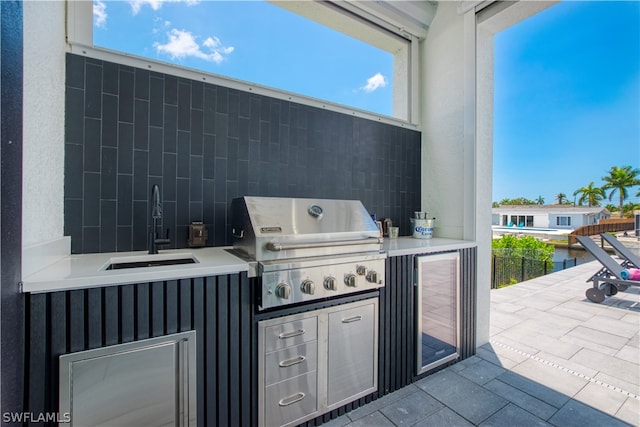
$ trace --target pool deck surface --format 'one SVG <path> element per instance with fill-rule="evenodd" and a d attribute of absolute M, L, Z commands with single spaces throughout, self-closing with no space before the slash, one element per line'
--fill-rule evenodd
<path fill-rule="evenodd" d="M 585 291 L 592 284 L 584 282 L 602 267 L 595 261 L 504 288 L 491 291 L 491 324 L 490 341 L 478 349 L 475 355 L 335 419 L 324 425 L 337 426 L 502 426 L 506 427 L 527 426 L 587 427 L 640 426 L 640 287 L 631 287 L 599 304 L 586 300 Z"/>

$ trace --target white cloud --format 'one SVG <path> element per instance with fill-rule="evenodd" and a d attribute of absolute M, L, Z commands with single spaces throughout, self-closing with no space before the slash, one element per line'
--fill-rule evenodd
<path fill-rule="evenodd" d="M 159 10 L 162 7 L 163 3 L 170 2 L 183 2 L 188 5 L 193 5 L 199 3 L 200 0 L 128 0 L 131 7 L 133 15 L 136 15 L 144 5 L 148 5 L 150 7 L 155 11 Z"/>
<path fill-rule="evenodd" d="M 371 93 L 379 88 L 387 86 L 388 82 L 386 78 L 382 74 L 378 72 L 373 76 L 367 79 L 367 84 L 361 88 L 366 92 Z"/>
<path fill-rule="evenodd" d="M 171 27 L 171 22 L 160 17 L 155 17 L 154 20 L 154 25 L 152 29 L 152 34 L 157 34 L 163 32 L 167 29 Z"/>
<path fill-rule="evenodd" d="M 95 25 L 101 28 L 105 27 L 107 19 L 106 5 L 102 0 L 98 0 L 93 3 L 93 13 L 95 21 Z"/>
<path fill-rule="evenodd" d="M 172 59 L 182 59 L 188 57 L 193 57 L 217 63 L 223 62 L 225 56 L 235 51 L 233 46 L 224 47 L 217 37 L 209 37 L 200 45 L 197 41 L 197 37 L 185 30 L 172 29 L 168 34 L 169 40 L 166 44 L 155 43 L 154 46 L 159 53 L 165 54 L 169 55 Z"/>

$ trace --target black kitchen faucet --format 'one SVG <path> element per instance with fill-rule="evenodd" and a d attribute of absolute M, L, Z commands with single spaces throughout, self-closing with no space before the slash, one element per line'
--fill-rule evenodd
<path fill-rule="evenodd" d="M 165 237 L 163 238 L 159 237 L 158 228 L 160 228 L 160 233 L 161 235 L 162 223 L 162 208 L 160 200 L 160 192 L 158 184 L 154 184 L 152 187 L 152 195 L 151 199 L 152 205 L 152 226 L 149 235 L 149 254 L 158 254 L 158 246 L 170 244 L 169 233 L 168 229 Z"/>

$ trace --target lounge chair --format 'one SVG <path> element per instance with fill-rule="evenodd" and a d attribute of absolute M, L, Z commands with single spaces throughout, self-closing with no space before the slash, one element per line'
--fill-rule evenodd
<path fill-rule="evenodd" d="M 622 279 L 621 274 L 625 268 L 610 256 L 589 237 L 585 236 L 577 236 L 576 238 L 581 245 L 589 252 L 604 266 L 590 278 L 586 282 L 593 282 L 593 286 L 586 290 L 585 294 L 588 299 L 593 302 L 598 303 L 602 302 L 608 296 L 616 295 L 618 291 L 624 291 L 630 286 L 640 286 L 640 281 L 626 280 Z"/>
<path fill-rule="evenodd" d="M 624 260 L 621 264 L 623 268 L 640 268 L 640 258 L 632 252 L 629 248 L 624 245 L 614 236 L 610 234 L 606 233 L 599 234 L 608 244 L 612 246 L 617 255 Z"/>

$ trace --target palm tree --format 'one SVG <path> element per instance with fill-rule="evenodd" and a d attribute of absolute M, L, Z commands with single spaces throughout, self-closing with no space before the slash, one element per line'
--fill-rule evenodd
<path fill-rule="evenodd" d="M 558 204 L 562 205 L 564 202 L 567 196 L 563 193 L 558 193 L 555 197 L 556 201 L 557 199 Z"/>
<path fill-rule="evenodd" d="M 540 205 L 544 205 L 544 198 L 541 196 L 540 195 L 536 201 L 537 204 Z"/>
<path fill-rule="evenodd" d="M 606 184 L 601 188 L 605 190 L 610 189 L 609 198 L 610 202 L 617 189 L 619 196 L 619 215 L 621 219 L 623 216 L 623 202 L 628 196 L 627 188 L 640 185 L 640 179 L 637 177 L 640 173 L 640 169 L 634 169 L 630 166 L 626 166 L 622 167 L 612 166 L 609 172 L 609 175 L 601 178 Z"/>
<path fill-rule="evenodd" d="M 582 187 L 577 190 L 572 194 L 575 196 L 581 194 L 580 198 L 578 200 L 579 205 L 582 205 L 586 200 L 589 207 L 595 206 L 599 206 L 599 202 L 606 197 L 605 190 L 599 187 L 594 187 L 594 182 L 590 182 L 587 187 Z"/>

